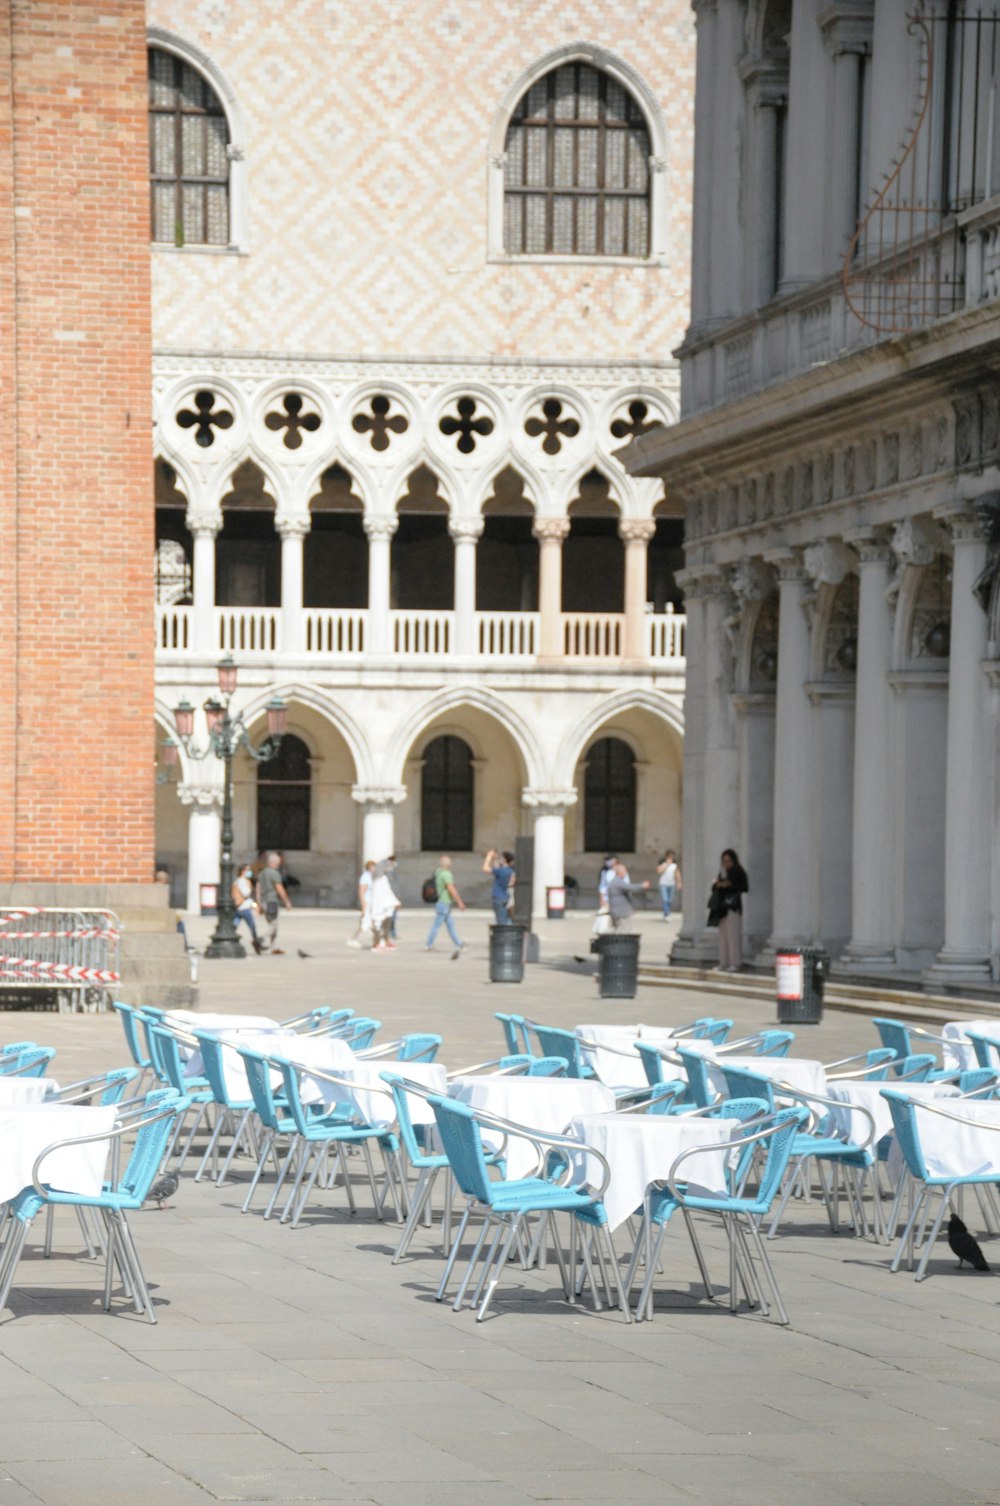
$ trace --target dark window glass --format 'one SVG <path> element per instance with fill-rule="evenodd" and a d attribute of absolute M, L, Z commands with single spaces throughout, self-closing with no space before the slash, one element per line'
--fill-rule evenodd
<path fill-rule="evenodd" d="M 433 740 L 425 750 L 422 774 L 421 826 L 421 846 L 423 850 L 439 852 L 471 851 L 473 846 L 473 774 L 471 749 L 462 739 L 452 736 L 443 736 Z"/>
<path fill-rule="evenodd" d="M 636 783 L 634 755 L 630 747 L 620 739 L 606 738 L 596 743 L 588 752 L 585 786 L 585 850 L 612 853 L 635 851 Z"/>
<path fill-rule="evenodd" d="M 155 243 L 225 245 L 229 243 L 229 127 L 219 99 L 205 78 L 181 59 L 162 49 L 149 49 L 149 119 L 152 239 Z"/>
<path fill-rule="evenodd" d="M 645 257 L 649 254 L 650 184 L 650 139 L 645 120 L 637 103 L 617 81 L 587 63 L 562 64 L 531 86 L 515 109 L 505 138 L 504 246 L 507 253 Z"/>
<path fill-rule="evenodd" d="M 308 850 L 310 846 L 311 778 L 308 748 L 301 739 L 288 733 L 283 739 L 276 757 L 258 765 L 257 782 L 257 849 Z"/>

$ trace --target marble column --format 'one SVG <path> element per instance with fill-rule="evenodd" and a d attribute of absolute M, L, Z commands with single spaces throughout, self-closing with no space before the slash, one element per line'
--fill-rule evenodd
<path fill-rule="evenodd" d="M 215 540 L 222 523 L 221 513 L 203 518 L 189 518 L 188 523 L 193 539 L 192 597 L 193 607 L 192 611 L 193 621 L 192 647 L 198 655 L 209 658 L 217 657 L 218 643 L 214 619 L 216 574 L 215 559 Z"/>
<path fill-rule="evenodd" d="M 648 544 L 655 534 L 656 526 L 654 519 L 622 518 L 619 524 L 619 533 L 625 548 L 624 593 L 624 625 L 623 658 L 644 661 L 647 657 L 646 630 L 647 570 Z"/>
<path fill-rule="evenodd" d="M 197 913 L 200 909 L 200 885 L 205 884 L 218 884 L 220 875 L 221 811 L 223 792 L 220 786 L 183 784 L 178 787 L 178 796 L 182 804 L 190 807 L 188 835 L 187 909 Z"/>
<path fill-rule="evenodd" d="M 938 515 L 951 532 L 953 547 L 947 736 L 944 865 L 945 911 L 945 943 L 928 976 L 934 983 L 981 982 L 990 977 L 991 925 L 991 865 L 993 836 L 990 767 L 994 734 L 983 666 L 987 656 L 988 618 L 973 589 L 985 566 L 987 546 L 977 516 L 970 507 Z"/>
<path fill-rule="evenodd" d="M 379 862 L 395 853 L 394 820 L 396 807 L 407 798 L 406 786 L 373 787 L 356 785 L 351 788 L 352 798 L 360 808 L 362 816 L 361 850 L 357 867 L 370 859 Z"/>
<path fill-rule="evenodd" d="M 476 560 L 477 542 L 483 531 L 483 519 L 452 518 L 449 523 L 449 531 L 454 544 L 454 652 L 459 657 L 471 657 L 477 653 L 476 626 Z"/>
<path fill-rule="evenodd" d="M 894 963 L 894 850 L 891 838 L 893 690 L 891 684 L 893 621 L 887 597 L 894 559 L 887 537 L 875 530 L 867 530 L 847 536 L 858 558 L 859 588 L 857 664 L 855 688 L 855 721 L 852 832 L 852 906 L 851 939 L 845 959 L 850 965 L 866 968 L 887 967 Z"/>
<path fill-rule="evenodd" d="M 722 62 L 718 55 L 718 21 L 717 0 L 693 0 L 696 32 L 696 64 L 694 162 L 693 241 L 701 249 L 692 266 L 691 321 L 696 328 L 711 316 L 712 310 L 711 288 L 713 259 L 722 248 L 715 248 L 712 233 L 712 197 L 717 188 L 715 175 L 716 73 Z"/>
<path fill-rule="evenodd" d="M 533 526 L 534 537 L 539 541 L 539 605 L 540 625 L 538 654 L 540 658 L 561 658 L 563 653 L 562 602 L 562 545 L 570 530 L 569 518 L 536 517 Z"/>
<path fill-rule="evenodd" d="M 809 583 L 798 551 L 785 549 L 770 552 L 765 556 L 777 571 L 779 594 L 778 655 L 776 690 L 774 811 L 773 924 L 770 946 L 810 941 L 814 866 L 820 859 L 812 841 L 813 772 L 811 754 L 812 710 L 807 690 L 810 666 L 810 629 L 805 609 Z"/>
<path fill-rule="evenodd" d="M 544 918 L 546 914 L 546 889 L 551 886 L 562 886 L 565 878 L 565 823 L 566 811 L 577 803 L 577 791 L 573 789 L 552 789 L 548 790 L 525 788 L 522 792 L 522 805 L 531 811 L 533 818 L 534 852 L 533 897 L 533 914 L 535 918 Z"/>
<path fill-rule="evenodd" d="M 369 545 L 369 584 L 365 651 L 372 655 L 387 655 L 392 648 L 390 614 L 391 590 L 391 541 L 398 526 L 398 518 L 394 514 L 380 516 L 366 515 L 363 524 Z"/>
<path fill-rule="evenodd" d="M 275 527 L 282 540 L 281 563 L 281 648 L 283 653 L 300 654 L 304 647 L 303 602 L 303 569 L 304 539 L 310 528 L 311 520 L 308 516 L 276 517 Z"/>

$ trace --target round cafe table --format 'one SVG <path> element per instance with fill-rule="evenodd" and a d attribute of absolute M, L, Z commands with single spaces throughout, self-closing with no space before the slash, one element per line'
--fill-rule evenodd
<path fill-rule="evenodd" d="M 610 1179 L 603 1200 L 610 1227 L 614 1230 L 642 1206 L 647 1188 L 653 1183 L 665 1181 L 682 1152 L 698 1146 L 719 1147 L 691 1157 L 682 1167 L 682 1180 L 701 1194 L 726 1195 L 726 1144 L 742 1127 L 738 1119 L 632 1114 L 601 1114 L 575 1115 L 566 1132 L 583 1143 L 579 1153 L 573 1153 L 574 1179 L 599 1188 L 603 1179 L 603 1167 L 582 1148 L 584 1144 L 601 1153 L 609 1163 Z"/>
<path fill-rule="evenodd" d="M 614 1088 L 637 1088 L 649 1086 L 641 1058 L 634 1048 L 634 1042 L 639 1038 L 643 1043 L 669 1049 L 677 1044 L 669 1027 L 632 1026 L 619 1024 L 591 1025 L 577 1025 L 574 1034 L 583 1041 L 593 1041 L 596 1046 L 614 1048 L 609 1050 L 583 1048 L 582 1055 L 585 1062 L 592 1066 L 598 1079 L 607 1086 Z M 673 1075 L 674 1069 L 665 1063 L 664 1074 L 667 1078 Z"/>
<path fill-rule="evenodd" d="M 62 1140 L 110 1132 L 114 1127 L 117 1112 L 114 1106 L 102 1107 L 39 1103 L 0 1106 L 0 1201 L 8 1201 L 32 1184 L 32 1168 L 39 1155 L 47 1146 Z M 103 1182 L 109 1142 L 105 1140 L 82 1145 L 65 1147 L 47 1157 L 40 1169 L 40 1180 L 58 1190 L 90 1196 L 100 1193 Z"/>
<path fill-rule="evenodd" d="M 614 1094 L 607 1086 L 590 1080 L 486 1074 L 456 1077 L 449 1086 L 449 1095 L 468 1105 L 539 1131 L 562 1134 L 575 1115 L 614 1110 Z M 506 1143 L 507 1178 L 514 1179 L 533 1174 L 537 1161 L 537 1150 L 530 1141 L 511 1135 Z M 486 1130 L 483 1135 L 484 1142 L 495 1147 L 501 1143 L 501 1134 Z"/>

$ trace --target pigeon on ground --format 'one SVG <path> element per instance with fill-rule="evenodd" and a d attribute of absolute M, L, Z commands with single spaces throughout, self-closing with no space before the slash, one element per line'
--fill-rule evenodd
<path fill-rule="evenodd" d="M 574 960 L 577 964 L 584 965 L 588 962 L 589 959 L 578 955 L 574 955 Z"/>
<path fill-rule="evenodd" d="M 990 1267 L 974 1237 L 969 1233 L 965 1224 L 957 1215 L 952 1214 L 949 1221 L 947 1238 L 950 1248 L 959 1257 L 959 1268 L 965 1260 L 978 1271 L 989 1271 Z"/>
<path fill-rule="evenodd" d="M 158 1211 L 162 1211 L 167 1200 L 176 1193 L 179 1183 L 179 1177 L 174 1173 L 168 1173 L 155 1182 L 150 1190 L 146 1201 L 153 1201 L 157 1203 Z"/>
<path fill-rule="evenodd" d="M 312 955 L 303 950 L 304 949 L 299 948 L 297 953 L 299 958 L 304 959 L 309 959 Z"/>

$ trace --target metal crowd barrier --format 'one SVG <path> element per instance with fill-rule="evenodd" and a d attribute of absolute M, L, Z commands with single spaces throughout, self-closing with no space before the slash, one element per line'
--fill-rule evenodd
<path fill-rule="evenodd" d="M 107 910 L 72 910 L 38 907 L 0 908 L 0 1009 L 57 1008 L 60 1013 L 106 1011 L 120 981 L 120 922 L 114 913 Z"/>

